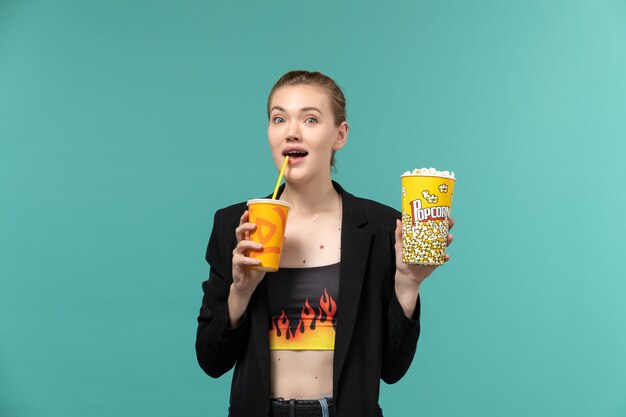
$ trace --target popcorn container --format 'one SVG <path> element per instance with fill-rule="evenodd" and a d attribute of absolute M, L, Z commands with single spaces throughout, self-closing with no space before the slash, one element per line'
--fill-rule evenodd
<path fill-rule="evenodd" d="M 250 250 L 249 257 L 261 260 L 261 265 L 251 268 L 260 271 L 274 272 L 278 270 L 279 266 L 287 218 L 290 207 L 289 203 L 280 200 L 270 199 L 254 199 L 247 202 L 249 210 L 249 222 L 256 224 L 256 228 L 250 235 L 250 240 L 260 243 L 264 246 L 261 250 Z"/>
<path fill-rule="evenodd" d="M 417 169 L 412 172 L 408 172 L 401 176 L 402 186 L 402 262 L 409 264 L 432 265 L 443 265 L 445 257 L 450 214 L 455 181 L 454 174 L 446 171 L 440 172 L 432 169 Z"/>

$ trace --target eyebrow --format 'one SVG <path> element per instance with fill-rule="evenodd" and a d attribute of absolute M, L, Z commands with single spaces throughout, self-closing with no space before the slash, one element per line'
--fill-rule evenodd
<path fill-rule="evenodd" d="M 322 113 L 318 108 L 314 107 L 305 107 L 300 109 L 301 112 L 314 111 L 315 111 L 321 114 Z M 287 111 L 283 108 L 279 106 L 273 106 L 270 111 L 271 112 L 275 110 L 282 111 L 280 112 L 285 112 Z"/>

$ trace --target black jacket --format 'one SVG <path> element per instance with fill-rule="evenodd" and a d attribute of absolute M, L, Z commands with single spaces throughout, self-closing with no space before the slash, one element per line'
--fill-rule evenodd
<path fill-rule="evenodd" d="M 419 321 L 420 304 L 419 299 L 412 319 L 406 317 L 395 295 L 394 286 L 395 263 L 394 240 L 395 220 L 401 216 L 396 210 L 370 200 L 355 197 L 333 183 L 342 198 L 343 208 L 342 220 L 340 281 L 333 370 L 333 397 L 336 417 L 365 416 L 382 416 L 378 403 L 380 379 L 388 383 L 395 383 L 407 372 L 413 358 L 420 330 Z M 244 202 L 217 211 L 205 258 L 211 266 L 209 279 L 202 284 L 204 295 L 198 319 L 196 350 L 199 364 L 208 375 L 217 378 L 235 366 L 231 389 L 230 417 L 243 417 L 270 416 L 270 390 L 267 289 L 265 279 L 257 287 L 242 321 L 236 328 L 228 328 L 227 300 L 231 283 L 232 252 L 236 244 L 235 230 L 246 207 Z"/>

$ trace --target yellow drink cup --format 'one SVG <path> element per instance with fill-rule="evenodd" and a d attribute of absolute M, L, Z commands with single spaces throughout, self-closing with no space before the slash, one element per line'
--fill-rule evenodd
<path fill-rule="evenodd" d="M 402 185 L 402 239 L 403 243 L 402 256 L 402 262 L 409 264 L 434 265 L 442 265 L 445 260 L 449 222 L 455 179 L 449 177 L 423 174 L 407 174 L 401 175 Z"/>
<path fill-rule="evenodd" d="M 261 260 L 261 265 L 252 268 L 259 271 L 273 272 L 277 271 L 279 267 L 286 224 L 290 205 L 284 201 L 272 199 L 254 199 L 247 202 L 249 210 L 249 221 L 257 226 L 255 231 L 250 234 L 250 240 L 257 242 L 263 245 L 262 249 L 258 251 L 254 250 L 250 251 L 249 257 Z"/>

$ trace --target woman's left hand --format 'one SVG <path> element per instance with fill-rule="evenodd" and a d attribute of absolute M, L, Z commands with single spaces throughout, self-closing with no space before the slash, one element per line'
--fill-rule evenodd
<path fill-rule="evenodd" d="M 407 264 L 402 262 L 402 225 L 400 220 L 396 220 L 395 239 L 396 271 L 396 285 L 399 284 L 404 287 L 411 287 L 417 289 L 421 284 L 438 266 L 434 266 Z M 447 246 L 450 246 L 453 240 L 453 236 L 448 233 L 447 240 Z M 449 218 L 449 229 L 451 229 L 455 223 L 453 218 Z M 449 261 L 450 257 L 447 253 L 445 256 L 445 262 Z"/>

